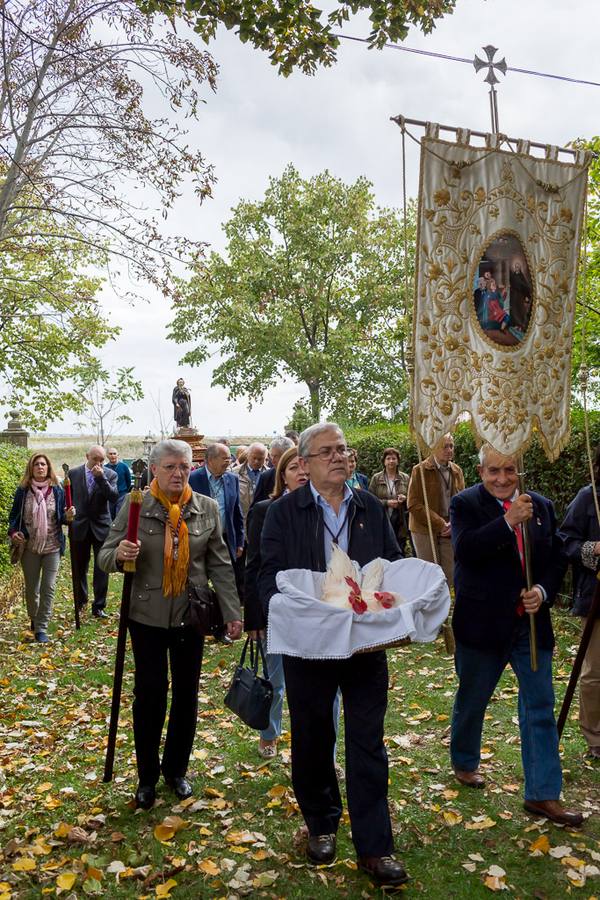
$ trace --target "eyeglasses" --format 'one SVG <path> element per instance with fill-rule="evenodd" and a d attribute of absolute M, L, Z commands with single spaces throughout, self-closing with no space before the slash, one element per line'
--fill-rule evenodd
<path fill-rule="evenodd" d="M 347 458 L 349 454 L 348 448 L 344 445 L 339 445 L 334 447 L 322 447 L 315 453 L 307 454 L 305 458 L 314 458 L 316 457 L 324 461 L 331 461 L 336 454 L 344 458 Z"/>
<path fill-rule="evenodd" d="M 178 466 L 174 464 L 169 464 L 167 465 L 161 465 L 161 468 L 169 474 L 173 474 L 176 470 L 184 474 L 189 474 L 191 468 L 188 464 L 183 464 Z"/>

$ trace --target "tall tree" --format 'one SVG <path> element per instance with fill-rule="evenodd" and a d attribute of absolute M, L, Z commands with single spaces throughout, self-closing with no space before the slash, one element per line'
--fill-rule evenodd
<path fill-rule="evenodd" d="M 296 67 L 308 74 L 313 74 L 319 64 L 327 66 L 334 64 L 339 41 L 338 30 L 354 15 L 367 11 L 371 27 L 368 41 L 371 47 L 381 47 L 388 41 L 404 40 L 410 25 L 416 25 L 426 34 L 433 29 L 437 19 L 453 11 L 457 0 L 394 0 L 337 0 L 327 4 L 330 10 L 327 14 L 308 0 L 200 0 L 138 0 L 140 8 L 147 12 L 162 11 L 174 17 L 184 11 L 190 15 L 196 31 L 207 41 L 214 36 L 220 23 L 229 29 L 236 29 L 241 40 L 269 53 L 273 65 L 277 65 L 282 74 L 289 75 Z"/>
<path fill-rule="evenodd" d="M 60 240 L 63 247 L 75 244 L 94 248 L 106 261 L 117 259 L 126 265 L 133 281 L 148 280 L 167 293 L 171 288 L 170 263 L 189 254 L 194 247 L 188 239 L 163 236 L 158 218 L 165 217 L 187 177 L 200 198 L 210 193 L 213 175 L 200 153 L 187 148 L 184 131 L 164 118 L 149 118 L 144 108 L 158 97 L 164 108 L 181 110 L 181 118 L 197 115 L 202 84 L 215 88 L 216 67 L 210 55 L 158 25 L 154 16 L 145 17 L 131 0 L 108 0 L 99 4 L 91 0 L 7 0 L 0 7 L 0 18 L 3 77 L 0 93 L 0 251 L 4 253 L 7 242 L 51 239 Z M 143 196 L 135 200 L 132 188 L 143 191 Z"/>
<path fill-rule="evenodd" d="M 194 275 L 175 302 L 169 337 L 180 343 L 194 341 L 196 345 L 181 361 L 198 366 L 217 349 L 224 358 L 213 372 L 213 384 L 227 388 L 231 397 L 247 396 L 251 403 L 260 399 L 267 388 L 286 376 L 307 386 L 313 420 L 319 420 L 323 407 L 352 405 L 368 415 L 394 410 L 406 397 L 405 343 L 406 339 L 404 231 L 399 216 L 392 210 L 376 208 L 370 183 L 362 177 L 349 186 L 326 172 L 305 181 L 291 164 L 278 179 L 272 178 L 263 201 L 239 203 L 224 228 L 227 239 L 227 258 L 213 252 L 207 261 L 199 261 Z M 407 266 L 413 265 L 413 215 L 411 211 Z"/>
<path fill-rule="evenodd" d="M 99 366 L 88 371 L 88 378 L 80 393 L 86 415 L 85 419 L 77 423 L 82 430 L 91 425 L 99 444 L 103 445 L 108 438 L 113 436 L 121 426 L 134 422 L 132 418 L 122 411 L 128 404 L 143 399 L 144 394 L 141 383 L 135 378 L 133 367 L 121 367 L 112 373 Z"/>
<path fill-rule="evenodd" d="M 102 315 L 97 295 L 101 281 L 90 274 L 95 257 L 88 247 L 75 242 L 65 245 L 58 238 L 30 236 L 27 240 L 4 241 L 0 258 L 0 404 L 17 406 L 27 424 L 42 429 L 50 419 L 60 418 L 67 410 L 80 411 L 83 405 L 76 389 L 88 376 L 89 368 L 95 365 L 95 352 L 119 332 Z"/>

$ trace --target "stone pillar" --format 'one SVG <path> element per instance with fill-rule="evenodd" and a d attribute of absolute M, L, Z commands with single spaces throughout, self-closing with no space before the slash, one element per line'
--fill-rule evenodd
<path fill-rule="evenodd" d="M 19 446 L 27 448 L 28 444 L 28 433 L 23 427 L 20 421 L 18 411 L 9 411 L 9 420 L 7 428 L 0 432 L 0 440 L 14 444 Z"/>

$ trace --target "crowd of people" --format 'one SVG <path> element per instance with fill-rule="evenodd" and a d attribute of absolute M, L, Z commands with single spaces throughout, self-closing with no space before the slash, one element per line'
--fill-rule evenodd
<path fill-rule="evenodd" d="M 552 680 L 553 635 L 550 611 L 570 561 L 574 572 L 574 615 L 588 616 L 600 559 L 600 524 L 592 485 L 579 492 L 559 529 L 551 501 L 533 492 L 519 494 L 517 462 L 484 444 L 479 454 L 479 483 L 465 489 L 464 473 L 454 461 L 453 436 L 445 435 L 429 456 L 405 474 L 398 448 L 383 450 L 380 470 L 369 479 L 359 471 L 359 458 L 335 423 L 322 423 L 273 439 L 269 448 L 257 441 L 232 453 L 225 438 L 208 445 L 202 466 L 193 469 L 191 445 L 179 439 L 163 440 L 152 448 L 136 543 L 127 539 L 130 475 L 114 448 L 90 447 L 84 464 L 71 470 L 71 507 L 45 453 L 32 454 L 10 512 L 9 535 L 23 568 L 28 614 L 35 642 L 46 643 L 60 558 L 65 549 L 64 525 L 69 526 L 75 599 L 82 610 L 88 600 L 87 572 L 93 551 L 93 616 L 104 619 L 109 573 L 122 571 L 125 562 L 136 560 L 128 624 L 135 665 L 133 723 L 138 778 L 136 806 L 148 810 L 154 803 L 160 775 L 178 798 L 185 799 L 194 791 L 187 772 L 195 734 L 203 642 L 189 621 L 189 591 L 213 586 L 224 622 L 222 641 L 232 642 L 245 630 L 254 640 L 264 637 L 279 572 L 293 568 L 324 572 L 336 544 L 362 567 L 378 557 L 392 561 L 409 554 L 441 566 L 456 595 L 452 621 L 456 642 L 455 662 L 458 684 L 452 714 L 450 756 L 457 782 L 468 789 L 486 786 L 480 767 L 482 731 L 487 707 L 504 668 L 510 664 L 519 683 L 518 709 L 526 811 L 563 825 L 580 826 L 584 816 L 561 803 L 562 779 Z M 316 865 L 333 862 L 342 807 L 335 757 L 340 699 L 344 710 L 345 775 L 349 817 L 359 865 L 378 884 L 400 885 L 409 877 L 395 856 L 388 800 L 388 762 L 383 738 L 388 687 L 387 652 L 378 650 L 339 660 L 267 655 L 269 675 L 274 689 L 269 726 L 259 733 L 258 753 L 266 760 L 276 757 L 285 696 L 291 722 L 291 778 L 307 832 L 307 858 Z M 581 679 L 580 724 L 591 757 L 600 758 L 600 627 L 595 626 Z M 538 669 L 532 668 L 529 649 L 529 615 L 535 615 L 538 646 Z M 524 554 L 524 528 L 529 533 L 533 586 L 527 589 Z M 600 483 L 600 447 L 595 460 L 595 476 Z M 160 746 L 168 709 L 168 724 L 162 752 Z"/>

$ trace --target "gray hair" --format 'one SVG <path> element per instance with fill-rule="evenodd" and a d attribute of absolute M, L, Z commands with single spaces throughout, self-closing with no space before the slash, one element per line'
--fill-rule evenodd
<path fill-rule="evenodd" d="M 151 451 L 149 459 L 149 464 L 158 466 L 166 455 L 172 455 L 183 458 L 190 464 L 192 463 L 192 449 L 190 445 L 183 441 L 175 439 L 166 439 L 155 444 Z"/>
<path fill-rule="evenodd" d="M 254 449 L 258 449 L 262 452 L 267 453 L 267 447 L 261 442 L 253 442 L 248 446 L 247 451 L 249 453 Z"/>
<path fill-rule="evenodd" d="M 298 452 L 298 456 L 305 459 L 309 456 L 311 443 L 317 436 L 326 431 L 335 430 L 341 435 L 342 439 L 344 439 L 343 431 L 337 423 L 329 422 L 322 422 L 314 424 L 303 430 L 299 437 Z"/>
<path fill-rule="evenodd" d="M 516 462 L 516 455 L 512 454 L 504 454 L 499 451 L 497 451 L 490 443 L 486 442 L 482 444 L 482 445 L 478 453 L 479 463 L 481 466 L 485 466 L 486 464 L 487 457 L 490 452 L 496 452 L 507 459 L 512 459 Z"/>
<path fill-rule="evenodd" d="M 289 438 L 284 436 L 277 436 L 271 441 L 270 445 L 270 449 L 281 450 L 282 453 L 294 446 L 294 442 Z"/>
<path fill-rule="evenodd" d="M 219 454 L 219 452 L 222 448 L 226 450 L 228 455 L 230 455 L 228 446 L 221 441 L 217 441 L 212 443 L 207 446 L 205 456 L 206 460 L 216 458 Z"/>

